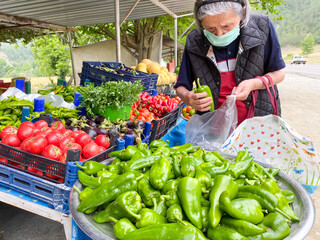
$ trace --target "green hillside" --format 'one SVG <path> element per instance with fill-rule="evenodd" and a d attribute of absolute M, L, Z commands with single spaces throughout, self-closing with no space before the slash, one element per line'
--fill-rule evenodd
<path fill-rule="evenodd" d="M 281 12 L 280 14 L 284 19 L 276 23 L 278 36 L 281 46 L 291 45 L 296 46 L 300 45 L 301 41 L 310 33 L 315 37 L 316 44 L 320 44 L 320 0 L 287 0 L 285 5 L 284 5 L 279 8 Z"/>

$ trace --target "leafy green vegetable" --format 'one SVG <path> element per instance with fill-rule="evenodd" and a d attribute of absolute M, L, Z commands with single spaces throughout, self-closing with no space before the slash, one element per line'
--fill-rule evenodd
<path fill-rule="evenodd" d="M 105 112 L 106 107 L 116 108 L 119 109 L 126 105 L 131 105 L 139 99 L 138 93 L 142 91 L 144 87 L 141 83 L 141 81 L 137 81 L 133 83 L 129 82 L 121 81 L 109 81 L 95 87 L 93 84 L 89 84 L 87 88 L 82 92 L 83 99 L 83 103 L 86 108 L 87 114 L 91 116 L 94 116 L 93 109 L 95 109 L 101 113 Z"/>

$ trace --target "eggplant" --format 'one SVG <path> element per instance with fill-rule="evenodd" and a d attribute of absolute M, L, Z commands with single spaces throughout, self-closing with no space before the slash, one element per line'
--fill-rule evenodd
<path fill-rule="evenodd" d="M 84 115 L 83 115 L 79 117 L 79 120 L 82 120 L 87 121 L 89 119 Z"/>
<path fill-rule="evenodd" d="M 132 129 L 134 128 L 134 124 L 132 120 L 128 120 L 126 121 L 125 121 L 127 128 Z"/>
<path fill-rule="evenodd" d="M 144 121 L 143 121 L 139 119 L 135 119 L 133 123 L 134 123 L 134 128 L 137 129 L 143 129 L 145 124 Z"/>
<path fill-rule="evenodd" d="M 66 126 L 70 126 L 72 122 L 71 118 L 68 118 L 65 120 Z"/>
<path fill-rule="evenodd" d="M 95 127 L 97 125 L 95 121 L 93 119 L 89 119 L 87 122 L 87 124 L 91 127 Z"/>
<path fill-rule="evenodd" d="M 103 128 L 95 127 L 92 129 L 95 130 L 97 134 L 98 135 L 102 134 L 103 135 L 108 136 L 108 130 Z"/>
<path fill-rule="evenodd" d="M 96 124 L 101 124 L 105 119 L 105 117 L 103 116 L 95 115 L 95 120 Z"/>
<path fill-rule="evenodd" d="M 129 129 L 129 127 L 125 133 L 125 135 L 129 135 L 134 134 L 133 129 Z"/>
<path fill-rule="evenodd" d="M 69 129 L 73 131 L 77 131 L 80 129 L 78 127 L 74 126 L 66 126 L 66 129 Z"/>
<path fill-rule="evenodd" d="M 84 130 L 93 140 L 96 138 L 97 134 L 95 130 L 94 130 L 90 127 L 85 127 Z"/>

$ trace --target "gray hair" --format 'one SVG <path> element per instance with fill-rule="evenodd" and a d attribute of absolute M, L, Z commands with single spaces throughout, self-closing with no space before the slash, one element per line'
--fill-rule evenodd
<path fill-rule="evenodd" d="M 202 4 L 203 0 L 196 0 L 194 10 L 194 17 L 197 23 L 198 30 L 201 31 L 203 30 L 202 21 L 205 16 L 208 15 L 212 16 L 227 12 L 231 10 L 234 10 L 235 14 L 236 14 L 241 17 L 241 26 L 245 26 L 248 22 L 250 17 L 250 7 L 249 0 L 242 0 L 242 4 L 236 3 L 238 2 L 227 1 L 215 2 L 203 5 Z"/>

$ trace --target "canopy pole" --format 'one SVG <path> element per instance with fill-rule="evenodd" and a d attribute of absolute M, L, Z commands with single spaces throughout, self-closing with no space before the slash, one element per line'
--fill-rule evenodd
<path fill-rule="evenodd" d="M 116 41 L 116 61 L 120 63 L 121 61 L 121 49 L 120 32 L 120 7 L 119 0 L 114 0 L 115 10 L 115 23 Z"/>
<path fill-rule="evenodd" d="M 72 40 L 71 33 L 72 32 L 68 31 L 68 39 L 70 51 L 71 59 L 72 67 L 72 71 L 74 82 L 74 86 L 76 86 L 76 77 L 74 63 L 73 53 L 72 46 Z"/>
<path fill-rule="evenodd" d="M 174 19 L 174 56 L 175 64 L 175 68 L 177 67 L 178 55 L 178 19 L 176 16 Z"/>
<path fill-rule="evenodd" d="M 195 23 L 197 21 L 194 20 L 183 33 L 179 36 L 178 40 L 186 34 Z"/>

